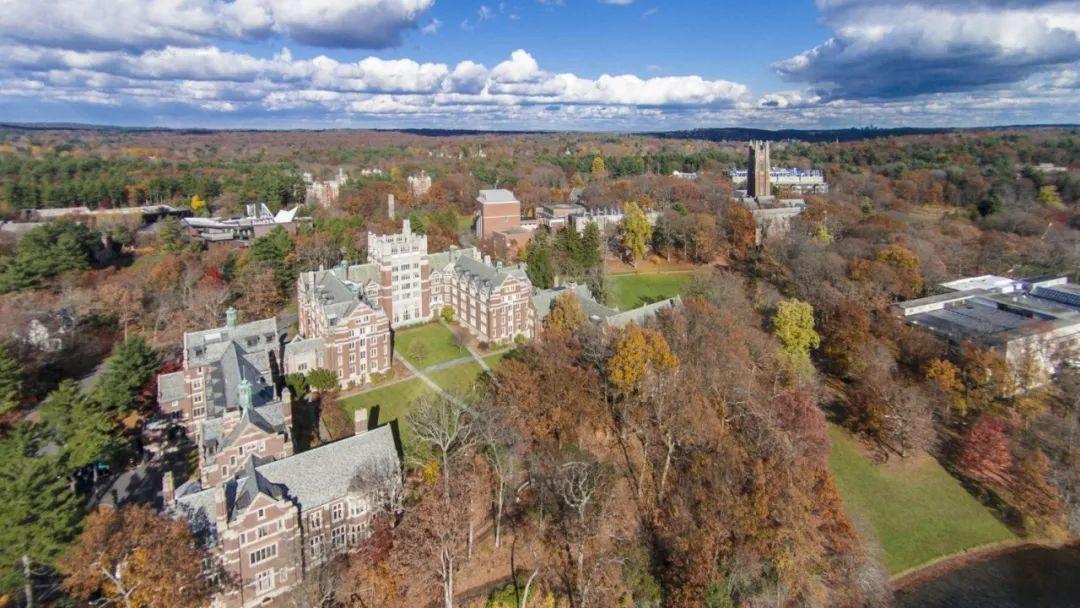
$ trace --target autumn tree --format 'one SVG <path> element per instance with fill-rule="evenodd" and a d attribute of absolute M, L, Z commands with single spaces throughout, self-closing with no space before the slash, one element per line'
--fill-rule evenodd
<path fill-rule="evenodd" d="M 1058 524 L 1064 509 L 1063 502 L 1056 488 L 1050 480 L 1051 464 L 1046 455 L 1039 449 L 1034 449 L 1027 454 L 1016 464 L 1013 477 L 1012 492 L 1014 501 L 1019 510 L 1029 519 L 1025 526 L 1030 529 L 1037 526 Z"/>
<path fill-rule="evenodd" d="M 733 204 L 728 207 L 724 215 L 725 229 L 733 256 L 737 259 L 745 259 L 757 242 L 757 226 L 751 211 L 742 205 Z"/>
<path fill-rule="evenodd" d="M 619 225 L 619 239 L 627 258 L 632 264 L 643 258 L 646 252 L 648 243 L 652 240 L 652 227 L 645 213 L 637 203 L 631 201 L 625 204 L 623 210 L 625 215 Z"/>
<path fill-rule="evenodd" d="M 209 554 L 192 535 L 186 523 L 156 514 L 150 507 L 139 505 L 117 509 L 101 508 L 90 514 L 79 539 L 60 561 L 60 570 L 64 577 L 64 587 L 72 596 L 84 600 L 94 600 L 100 605 L 127 608 L 195 608 L 210 603 L 214 588 L 205 566 L 210 559 Z"/>
<path fill-rule="evenodd" d="M 891 269 L 895 274 L 895 278 L 890 287 L 893 292 L 905 298 L 913 298 L 921 294 L 923 290 L 923 282 L 921 272 L 921 263 L 919 257 L 910 249 L 897 245 L 892 245 L 879 251 L 875 256 L 876 261 Z"/>
<path fill-rule="evenodd" d="M 1003 484 L 1008 480 L 1012 465 L 1012 459 L 1008 436 L 1008 429 L 1004 421 L 993 415 L 983 415 L 976 420 L 962 437 L 956 457 L 957 466 L 966 474 L 979 481 Z"/>
<path fill-rule="evenodd" d="M 586 318 L 578 298 L 568 289 L 556 297 L 550 312 L 544 320 L 546 331 L 574 333 L 585 322 Z"/>
<path fill-rule="evenodd" d="M 799 375 L 812 373 L 813 369 L 809 356 L 810 350 L 820 346 L 820 337 L 814 328 L 813 306 L 796 298 L 779 303 L 773 319 L 773 332 L 779 340 L 790 370 Z"/>
<path fill-rule="evenodd" d="M 631 393 L 638 389 L 650 374 L 660 373 L 675 368 L 679 363 L 678 358 L 672 353 L 666 340 L 657 330 L 643 329 L 633 322 L 621 331 L 615 341 L 613 353 L 607 363 L 607 373 L 609 382 L 619 391 L 625 394 Z"/>

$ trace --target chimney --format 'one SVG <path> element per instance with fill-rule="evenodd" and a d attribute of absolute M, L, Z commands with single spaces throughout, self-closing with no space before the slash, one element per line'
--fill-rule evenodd
<path fill-rule="evenodd" d="M 490 266 L 491 264 L 491 260 L 490 255 L 486 254 L 483 257 L 483 261 L 485 265 Z"/>
<path fill-rule="evenodd" d="M 367 408 L 361 407 L 354 411 L 354 435 L 360 435 L 364 433 L 368 430 L 368 412 Z"/>
<path fill-rule="evenodd" d="M 390 193 L 388 196 L 387 205 L 388 203 L 388 217 L 391 219 L 395 219 L 395 199 L 394 194 Z"/>
<path fill-rule="evenodd" d="M 226 312 L 226 328 L 231 330 L 235 328 L 237 320 L 237 310 L 233 307 L 229 307 Z"/>
<path fill-rule="evenodd" d="M 164 506 L 167 508 L 172 507 L 175 503 L 175 481 L 173 473 L 171 471 L 167 471 L 163 474 L 162 483 L 162 490 Z"/>
<path fill-rule="evenodd" d="M 215 520 L 218 525 L 218 529 L 221 530 L 224 526 L 227 519 L 227 512 L 225 488 L 224 483 L 215 489 Z"/>

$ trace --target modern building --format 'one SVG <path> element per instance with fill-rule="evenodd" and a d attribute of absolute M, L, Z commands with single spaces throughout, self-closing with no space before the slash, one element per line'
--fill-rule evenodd
<path fill-rule="evenodd" d="M 957 280 L 939 285 L 943 293 L 894 305 L 894 312 L 906 322 L 941 336 L 956 344 L 968 342 L 996 351 L 1005 358 L 1021 384 L 1030 386 L 1044 383 L 1060 365 L 1080 363 L 1080 287 L 1068 282 L 1067 277 L 1038 277 L 1024 280 L 988 275 Z"/>
<path fill-rule="evenodd" d="M 521 224 L 521 205 L 512 192 L 504 189 L 495 189 L 491 190 L 481 190 L 476 200 L 479 206 L 479 210 L 476 225 L 476 238 L 485 239 L 493 237 L 494 233 L 501 230 L 519 228 Z"/>
<path fill-rule="evenodd" d="M 271 213 L 265 204 L 248 204 L 245 216 L 237 218 L 211 218 L 189 217 L 181 220 L 181 224 L 188 229 L 191 236 L 209 243 L 232 242 L 249 243 L 254 239 L 266 235 L 274 228 L 279 226 L 291 233 L 295 232 L 297 223 L 301 218 L 297 218 L 298 206 L 290 210 L 280 210 L 275 214 Z"/>
<path fill-rule="evenodd" d="M 223 608 L 247 608 L 257 606 L 283 606 L 289 592 L 330 558 L 352 552 L 371 534 L 373 521 L 380 516 L 392 517 L 400 512 L 403 497 L 401 461 L 389 425 L 369 430 L 365 410 L 357 410 L 356 435 L 291 456 L 267 461 L 255 454 L 245 455 L 239 466 L 213 485 L 192 481 L 174 489 L 171 474 L 166 474 L 163 485 L 167 513 L 186 521 L 197 538 L 208 546 L 226 572 L 227 588 L 215 598 L 214 605 Z"/>

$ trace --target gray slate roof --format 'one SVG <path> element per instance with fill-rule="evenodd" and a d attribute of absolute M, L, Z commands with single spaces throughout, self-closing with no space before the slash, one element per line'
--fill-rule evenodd
<path fill-rule="evenodd" d="M 563 293 L 569 291 L 577 298 L 586 317 L 594 321 L 599 321 L 614 327 L 623 327 L 632 322 L 642 325 L 648 318 L 656 315 L 662 310 L 681 306 L 682 302 L 680 295 L 675 297 L 649 304 L 627 311 L 623 311 L 603 305 L 594 299 L 587 286 L 582 285 L 563 286 L 545 290 L 538 290 L 532 297 L 532 303 L 538 319 L 543 321 L 551 311 L 556 299 Z"/>
<path fill-rule="evenodd" d="M 249 458 L 235 476 L 224 484 L 227 511 L 230 521 L 261 493 L 275 498 L 292 500 L 303 511 L 343 498 L 351 492 L 362 492 L 365 487 L 401 477 L 401 464 L 390 426 L 383 426 L 362 434 L 349 437 L 284 459 L 262 463 L 255 457 Z M 195 483 L 187 483 L 177 490 L 176 504 L 169 510 L 173 516 L 186 518 L 193 527 L 214 521 L 216 488 L 202 489 Z"/>
<path fill-rule="evenodd" d="M 477 199 L 481 204 L 488 203 L 499 203 L 514 202 L 517 200 L 515 196 L 511 191 L 504 189 L 486 189 L 484 190 L 480 190 Z"/>
<path fill-rule="evenodd" d="M 290 457 L 261 465 L 256 470 L 271 483 L 283 485 L 289 497 L 299 504 L 303 510 L 322 505 L 344 496 L 351 490 L 360 489 L 353 486 L 353 481 L 358 478 L 364 483 L 372 483 L 400 475 L 401 465 L 390 426 L 385 425 L 359 435 L 355 435 Z"/>
<path fill-rule="evenodd" d="M 184 376 L 183 370 L 166 374 L 162 374 L 158 376 L 158 403 L 181 400 L 185 395 Z"/>

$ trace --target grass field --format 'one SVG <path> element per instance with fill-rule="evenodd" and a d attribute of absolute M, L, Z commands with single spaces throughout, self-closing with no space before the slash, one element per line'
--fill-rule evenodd
<path fill-rule="evenodd" d="M 413 401 L 422 396 L 433 392 L 418 377 L 385 387 L 369 391 L 343 400 L 341 405 L 351 416 L 354 411 L 360 407 L 369 408 L 379 406 L 379 423 L 387 422 L 402 416 Z"/>
<path fill-rule="evenodd" d="M 441 324 L 436 322 L 397 331 L 395 335 L 395 351 L 415 366 L 422 369 L 448 361 L 468 356 L 468 351 L 458 346 L 451 331 Z M 425 344 L 427 351 L 426 356 L 421 360 L 415 360 L 409 356 L 411 346 L 418 341 Z"/>
<path fill-rule="evenodd" d="M 473 361 L 427 374 L 435 383 L 450 393 L 462 393 L 467 392 L 484 372 L 479 364 Z"/>
<path fill-rule="evenodd" d="M 873 531 L 882 550 L 881 560 L 890 573 L 895 574 L 940 557 L 960 552 L 977 546 L 1013 539 L 1013 533 L 973 497 L 931 457 L 922 457 L 916 461 L 900 463 L 887 467 L 875 465 L 862 454 L 855 439 L 837 427 L 830 427 L 829 431 L 833 446 L 830 458 L 830 465 L 848 514 L 868 525 Z"/>
<path fill-rule="evenodd" d="M 680 291 L 692 278 L 692 273 L 686 272 L 675 272 L 671 273 L 650 273 L 611 275 L 609 279 L 611 290 L 608 300 L 610 304 L 617 307 L 621 310 L 629 310 L 650 303 L 677 295 Z"/>

